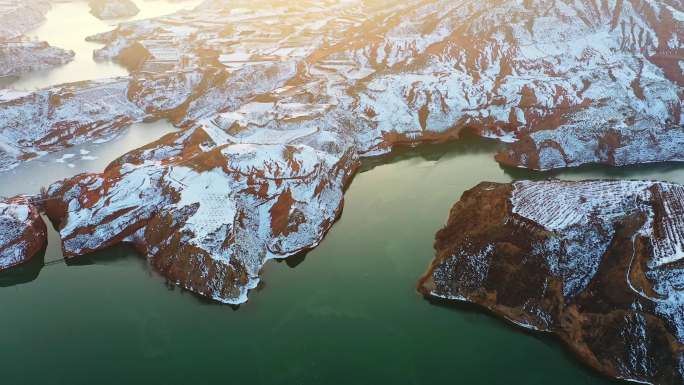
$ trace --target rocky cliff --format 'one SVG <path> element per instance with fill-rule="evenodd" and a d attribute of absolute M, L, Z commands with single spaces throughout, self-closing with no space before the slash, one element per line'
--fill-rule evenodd
<path fill-rule="evenodd" d="M 450 301 L 463 301 L 475 303 L 524 328 L 556 334 L 587 364 L 612 377 L 646 383 L 673 384 L 683 382 L 684 298 L 681 283 L 684 278 L 684 187 L 668 183 L 635 181 L 523 182 L 508 184 L 483 183 L 464 194 L 452 209 L 446 226 L 437 233 L 435 244 L 436 256 L 424 277 L 419 281 L 419 289 L 427 296 Z"/>

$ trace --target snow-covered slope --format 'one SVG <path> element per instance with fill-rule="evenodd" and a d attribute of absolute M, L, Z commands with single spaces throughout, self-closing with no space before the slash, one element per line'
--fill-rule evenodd
<path fill-rule="evenodd" d="M 0 271 L 19 265 L 26 262 L 44 249 L 47 241 L 47 231 L 46 226 L 39 213 L 37 208 L 28 200 L 22 197 L 16 197 L 10 199 L 0 200 Z"/>
<path fill-rule="evenodd" d="M 46 42 L 29 41 L 24 34 L 38 27 L 45 19 L 45 15 L 50 8 L 50 2 L 46 0 L 0 0 L 0 77 L 19 75 L 26 72 L 48 69 L 67 63 L 73 59 L 74 52 L 51 46 Z"/>
<path fill-rule="evenodd" d="M 134 243 L 157 270 L 174 283 L 197 293 L 225 303 L 238 304 L 247 301 L 247 291 L 257 285 L 261 268 L 269 258 L 283 258 L 305 251 L 317 245 L 340 213 L 344 187 L 355 170 L 357 163 L 352 153 L 339 157 L 302 145 L 216 145 L 200 130 L 193 133 L 179 152 L 174 151 L 178 135 L 170 135 L 151 146 L 111 164 L 102 174 L 85 174 L 50 185 L 45 198 L 45 208 L 53 223 L 58 224 L 66 257 L 80 256 L 125 241 Z"/>
<path fill-rule="evenodd" d="M 414 0 L 399 3 L 348 1 L 239 1 L 209 0 L 194 9 L 163 17 L 120 24 L 116 30 L 89 38 L 106 45 L 94 54 L 100 60 L 118 60 L 131 70 L 128 97 L 147 112 L 170 118 L 180 126 L 213 125 L 239 142 L 252 142 L 271 132 L 291 132 L 288 137 L 313 128 L 339 138 L 338 144 L 367 157 L 389 152 L 394 145 L 455 139 L 464 130 L 514 143 L 497 157 L 504 164 L 540 170 L 598 162 L 618 165 L 682 159 L 681 101 L 683 76 L 680 64 L 684 8 L 679 1 L 609 0 L 598 3 L 586 0 L 502 1 L 454 1 Z"/>
<path fill-rule="evenodd" d="M 507 164 L 538 169 L 572 166 L 590 162 L 622 164 L 664 160 L 680 160 L 682 70 L 680 66 L 684 8 L 679 1 L 557 1 L 411 1 L 391 5 L 372 2 L 301 2 L 293 6 L 287 2 L 231 1 L 212 0 L 191 11 L 167 17 L 125 24 L 116 30 L 92 38 L 107 44 L 96 56 L 123 61 L 131 48 L 145 52 L 145 59 L 135 64 L 146 74 L 181 68 L 187 70 L 214 65 L 212 87 L 189 103 L 181 120 L 187 124 L 221 113 L 233 113 L 258 98 L 271 100 L 288 111 L 294 103 L 315 113 L 298 115 L 298 124 L 288 124 L 274 116 L 254 116 L 254 121 L 240 119 L 244 127 L 315 125 L 347 135 L 361 154 L 372 155 L 388 151 L 394 143 L 449 139 L 465 128 L 484 136 L 519 142 L 498 158 Z"/>
<path fill-rule="evenodd" d="M 0 170 L 15 167 L 18 161 L 30 159 L 45 153 L 90 140 L 102 139 L 115 134 L 123 128 L 145 116 L 144 112 L 127 98 L 127 79 L 107 79 L 109 80 L 74 83 L 34 92 L 15 91 L 6 89 L 0 90 Z"/>
<path fill-rule="evenodd" d="M 684 343 L 684 292 L 681 284 L 684 279 L 684 186 L 669 183 L 638 181 L 531 182 L 523 181 L 510 184 L 483 183 L 466 193 L 452 209 L 446 227 L 438 232 L 435 245 L 437 255 L 418 287 L 426 295 L 443 299 L 476 303 L 524 328 L 555 333 L 578 354 L 584 362 L 612 377 L 647 383 L 666 384 L 682 383 L 684 379 L 682 347 Z"/>

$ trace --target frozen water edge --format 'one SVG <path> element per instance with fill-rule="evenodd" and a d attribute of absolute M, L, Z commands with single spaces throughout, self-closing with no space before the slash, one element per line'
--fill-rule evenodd
<path fill-rule="evenodd" d="M 0 183 L 0 196 L 11 196 L 23 194 L 36 194 L 42 188 L 57 180 L 70 177 L 82 172 L 92 172 L 101 171 L 112 161 L 130 151 L 159 138 L 164 135 L 178 130 L 165 120 L 160 120 L 152 123 L 138 123 L 132 125 L 117 135 L 110 137 L 105 141 L 100 140 L 71 147 L 20 163 L 14 168 L 0 173 L 0 180 L 22 180 L 22 183 Z M 71 169 L 66 162 L 57 162 L 67 154 L 83 154 L 77 157 L 75 156 L 69 161 L 76 166 Z"/>

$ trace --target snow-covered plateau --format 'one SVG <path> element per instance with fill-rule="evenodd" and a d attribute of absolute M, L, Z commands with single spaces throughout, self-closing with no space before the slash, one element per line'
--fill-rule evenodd
<path fill-rule="evenodd" d="M 542 170 L 593 163 L 620 165 L 650 162 L 683 160 L 684 130 L 681 125 L 683 6 L 677 1 L 623 0 L 589 1 L 504 1 L 500 2 L 416 0 L 398 3 L 347 1 L 243 1 L 207 0 L 191 11 L 182 11 L 168 16 L 122 23 L 117 29 L 88 38 L 105 46 L 94 53 L 96 60 L 115 60 L 130 69 L 126 98 L 154 118 L 169 118 L 181 128 L 213 125 L 235 143 L 252 143 L 297 138 L 300 132 L 316 131 L 315 136 L 336 136 L 338 145 L 368 157 L 389 152 L 394 145 L 451 140 L 466 130 L 512 144 L 496 156 L 502 164 Z M 48 98 L 43 104 L 15 107 L 49 110 L 52 106 Z M 89 114 L 72 116 L 74 122 L 99 118 Z M 129 122 L 138 120 L 138 111 L 132 112 Z M 105 110 L 101 120 L 106 120 L 109 112 Z M 41 141 L 34 136 L 26 142 Z M 89 83 L 73 86 L 89 88 Z M 74 144 L 68 139 L 61 146 Z"/>
<path fill-rule="evenodd" d="M 65 257 L 73 258 L 122 242 L 133 243 L 158 271 L 172 282 L 191 291 L 224 303 L 237 304 L 246 302 L 248 290 L 256 287 L 262 266 L 269 259 L 286 257 L 306 251 L 319 243 L 341 212 L 344 186 L 348 183 L 359 162 L 353 152 L 333 155 L 302 144 L 217 144 L 201 129 L 166 136 L 154 144 L 133 152 L 114 162 L 101 174 L 83 174 L 51 185 L 42 197 L 43 207 L 51 221 L 58 227 Z"/>

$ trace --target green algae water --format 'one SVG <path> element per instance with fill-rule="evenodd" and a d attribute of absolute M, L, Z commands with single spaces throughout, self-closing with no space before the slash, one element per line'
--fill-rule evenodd
<path fill-rule="evenodd" d="M 492 159 L 498 145 L 474 138 L 453 143 L 398 151 L 384 158 L 367 161 L 347 191 L 343 215 L 318 248 L 307 254 L 281 262 L 269 261 L 263 272 L 263 284 L 251 293 L 249 302 L 237 308 L 212 303 L 168 284 L 128 247 L 117 247 L 80 260 L 77 265 L 64 265 L 54 231 L 43 259 L 18 270 L 0 275 L 1 331 L 0 367 L 4 384 L 213 384 L 217 383 L 254 384 L 503 384 L 510 385 L 585 384 L 613 384 L 582 365 L 553 337 L 523 332 L 470 306 L 444 306 L 432 304 L 415 293 L 414 285 L 431 260 L 434 234 L 444 223 L 451 205 L 468 189 L 485 180 L 507 182 L 515 178 L 633 178 L 660 179 L 684 183 L 684 165 L 662 165 L 619 169 L 594 167 L 554 174 L 504 170 Z"/>

